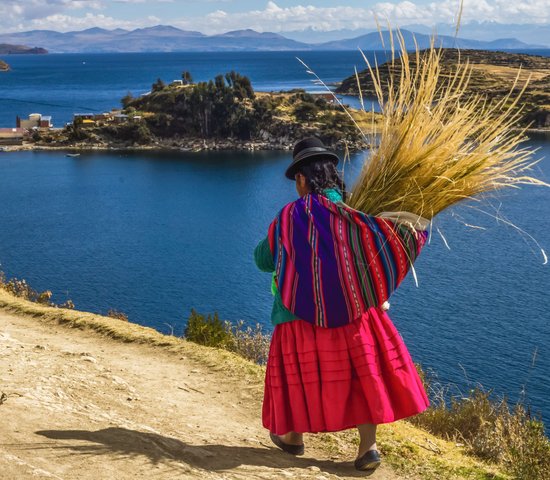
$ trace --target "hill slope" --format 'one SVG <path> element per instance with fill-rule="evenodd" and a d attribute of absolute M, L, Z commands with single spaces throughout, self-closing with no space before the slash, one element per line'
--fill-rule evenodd
<path fill-rule="evenodd" d="M 118 320 L 88 313 L 42 306 L 13 297 L 0 288 L 0 434 L 3 444 L 0 453 L 0 468 L 4 478 L 23 480 L 41 478 L 92 480 L 107 478 L 134 479 L 137 472 L 145 478 L 166 479 L 180 478 L 215 479 L 281 478 L 320 479 L 353 478 L 357 476 L 351 464 L 355 449 L 353 433 L 306 435 L 306 456 L 296 458 L 283 453 L 271 446 L 267 433 L 261 426 L 260 415 L 264 369 L 227 352 L 199 346 L 175 337 L 164 336 L 154 330 Z M 460 446 L 437 439 L 405 422 L 398 422 L 380 428 L 379 445 L 386 461 L 375 477 L 381 480 L 408 478 L 429 479 L 502 478 L 480 463 L 462 455 Z M 403 478 L 391 468 L 390 463 L 405 473 Z"/>
<path fill-rule="evenodd" d="M 467 58 L 473 68 L 469 88 L 469 93 L 486 95 L 491 100 L 499 100 L 508 94 L 518 74 L 520 75 L 516 92 L 521 88 L 530 76 L 531 78 L 520 104 L 524 105 L 522 125 L 532 124 L 535 128 L 550 128 L 550 57 L 521 54 L 497 52 L 482 50 L 467 50 L 445 49 L 443 54 L 441 78 L 446 78 L 453 73 L 459 54 L 464 62 Z M 357 80 L 355 76 L 350 76 L 343 81 L 336 91 L 341 94 L 358 95 Z M 373 85 L 368 70 L 364 70 L 358 73 L 363 94 L 374 95 Z M 388 64 L 380 65 L 380 72 L 383 85 L 386 85 L 389 72 L 393 69 L 399 79 L 400 63 L 398 60 L 393 68 Z M 415 68 L 415 59 L 411 57 L 411 69 Z"/>

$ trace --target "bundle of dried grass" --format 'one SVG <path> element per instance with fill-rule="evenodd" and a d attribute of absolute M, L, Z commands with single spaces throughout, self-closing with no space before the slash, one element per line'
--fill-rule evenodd
<path fill-rule="evenodd" d="M 521 113 L 518 103 L 521 93 L 513 95 L 518 80 L 506 98 L 491 104 L 482 95 L 468 95 L 468 85 L 472 68 L 467 61 L 459 61 L 453 74 L 445 78 L 441 74 L 442 49 L 435 47 L 433 39 L 429 49 L 408 54 L 402 34 L 398 30 L 396 34 L 400 56 L 395 55 L 394 39 L 390 34 L 392 60 L 385 65 L 389 70 L 386 82 L 381 79 L 380 66 L 372 66 L 365 57 L 383 115 L 379 143 L 370 156 L 352 190 L 349 206 L 373 216 L 385 211 L 407 211 L 431 219 L 441 211 L 461 201 L 468 199 L 478 200 L 481 194 L 507 187 L 517 187 L 522 184 L 547 185 L 527 174 L 533 165 L 533 151 L 519 146 L 525 139 L 525 129 L 516 129 Z M 417 68 L 411 69 L 410 55 L 415 55 Z"/>

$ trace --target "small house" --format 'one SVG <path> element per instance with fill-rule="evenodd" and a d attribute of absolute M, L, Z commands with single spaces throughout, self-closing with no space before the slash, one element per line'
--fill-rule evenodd
<path fill-rule="evenodd" d="M 26 130 L 30 130 L 38 128 L 45 129 L 52 128 L 52 116 L 44 116 L 39 113 L 33 113 L 28 116 L 28 119 L 23 119 L 18 116 L 16 118 L 16 128 L 21 128 Z"/>
<path fill-rule="evenodd" d="M 129 116 L 125 114 L 118 114 L 114 115 L 114 122 L 120 124 L 128 122 L 129 118 Z"/>
<path fill-rule="evenodd" d="M 39 123 L 39 128 L 42 129 L 49 129 L 53 127 L 52 121 L 52 117 L 50 116 L 42 116 Z"/>
<path fill-rule="evenodd" d="M 324 100 L 328 103 L 335 103 L 335 99 L 333 94 L 329 93 L 313 93 L 312 95 L 315 99 L 319 99 L 319 98 Z"/>
<path fill-rule="evenodd" d="M 109 112 L 102 112 L 104 113 L 96 114 L 95 113 L 93 120 L 100 122 L 106 122 L 112 120 L 112 114 Z"/>
<path fill-rule="evenodd" d="M 22 145 L 26 130 L 22 128 L 0 128 L 0 145 Z"/>
<path fill-rule="evenodd" d="M 94 120 L 94 115 L 96 114 L 90 113 L 74 113 L 73 116 L 73 121 L 78 120 L 76 119 L 83 120 Z"/>
<path fill-rule="evenodd" d="M 95 126 L 96 124 L 94 117 L 95 117 L 95 114 L 91 113 L 77 113 L 73 114 L 73 124 L 77 123 L 83 126 L 88 127 Z"/>

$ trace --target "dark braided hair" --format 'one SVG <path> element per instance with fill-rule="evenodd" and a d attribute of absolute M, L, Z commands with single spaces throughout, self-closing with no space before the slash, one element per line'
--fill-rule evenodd
<path fill-rule="evenodd" d="M 333 188 L 339 190 L 342 194 L 343 200 L 346 200 L 345 184 L 341 175 L 332 159 L 326 158 L 321 158 L 310 162 L 308 162 L 298 168 L 298 172 L 304 175 L 306 179 L 306 184 L 312 193 L 322 194 L 323 190 Z"/>

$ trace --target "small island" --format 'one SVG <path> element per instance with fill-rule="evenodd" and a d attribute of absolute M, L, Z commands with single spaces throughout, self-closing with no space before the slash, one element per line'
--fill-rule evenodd
<path fill-rule="evenodd" d="M 10 69 L 10 66 L 5 62 L 1 60 L 0 61 L 0 72 L 7 71 L 11 70 Z"/>
<path fill-rule="evenodd" d="M 365 112 L 353 111 L 357 118 L 351 119 L 333 100 L 332 94 L 310 94 L 302 90 L 275 93 L 255 92 L 248 77 L 232 71 L 205 82 L 193 83 L 190 72 L 182 72 L 182 79 L 167 84 L 159 78 L 151 87 L 151 91 L 138 97 L 133 97 L 130 93 L 121 99 L 122 110 L 99 114 L 76 114 L 73 123 L 58 131 L 35 131 L 32 135 L 33 148 L 48 147 L 87 149 L 173 149 L 190 151 L 209 150 L 286 150 L 292 148 L 295 142 L 304 137 L 314 135 L 318 136 L 328 145 L 335 148 L 363 149 L 368 146 L 360 131 L 355 127 L 354 120 L 360 123 Z"/>
<path fill-rule="evenodd" d="M 445 79 L 452 75 L 459 60 L 463 62 L 468 61 L 472 67 L 472 74 L 469 85 L 469 92 L 473 94 L 481 94 L 487 96 L 489 101 L 499 101 L 505 98 L 513 87 L 516 95 L 520 92 L 526 81 L 531 77 L 518 105 L 522 110 L 520 126 L 529 126 L 542 129 L 550 127 L 550 58 L 542 56 L 481 50 L 469 50 L 443 49 L 441 78 Z M 337 93 L 349 95 L 358 95 L 357 77 L 353 75 L 345 79 L 337 89 Z M 358 74 L 362 92 L 364 96 L 375 95 L 369 69 L 362 71 Z M 390 72 L 394 72 L 395 78 L 399 78 L 401 63 L 397 60 L 393 66 L 389 63 L 381 64 L 379 69 L 383 85 L 386 85 Z M 416 68 L 416 58 L 411 54 L 410 63 L 412 69 Z M 519 75 L 518 82 L 514 88 L 514 82 Z M 420 51 L 421 59 L 424 51 Z"/>

